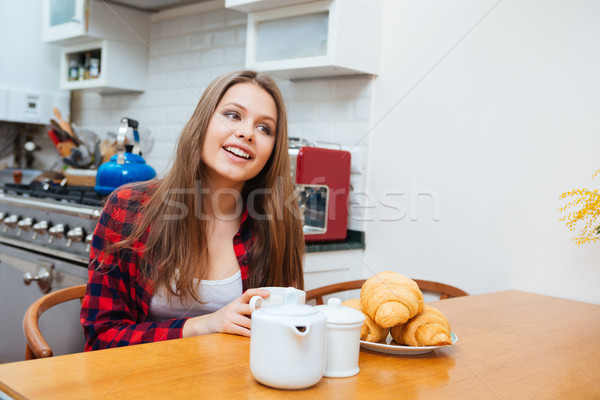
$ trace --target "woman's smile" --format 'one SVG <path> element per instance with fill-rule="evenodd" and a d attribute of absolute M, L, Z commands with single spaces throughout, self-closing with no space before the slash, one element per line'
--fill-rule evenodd
<path fill-rule="evenodd" d="M 227 146 L 223 146 L 223 149 L 228 152 L 240 158 L 247 160 L 249 160 L 253 158 L 251 154 L 250 155 L 250 150 L 246 148 L 245 149 L 243 148 L 231 145 L 225 145 Z"/>

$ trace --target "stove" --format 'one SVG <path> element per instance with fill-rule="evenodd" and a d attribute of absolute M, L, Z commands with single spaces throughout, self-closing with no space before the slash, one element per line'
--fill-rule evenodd
<path fill-rule="evenodd" d="M 34 182 L 26 185 L 10 183 L 5 183 L 0 191 L 0 242 L 17 247 L 43 254 L 77 262 L 87 266 L 92 235 L 101 213 L 104 197 L 96 193 L 92 187 L 78 186 L 64 186 L 41 182 Z"/>
<path fill-rule="evenodd" d="M 101 213 L 104 196 L 98 195 L 91 187 L 65 186 L 48 181 L 35 181 L 29 184 L 6 183 L 0 186 L 0 314 L 2 322 L 0 326 L 0 362 L 22 361 L 26 342 L 22 332 L 23 315 L 30 305 L 46 293 L 68 287 L 87 283 L 90 244 L 94 230 Z M 79 316 L 80 302 L 68 302 L 53 308 L 53 317 L 39 322 L 45 336 L 52 345 L 55 355 L 69 354 L 83 350 L 83 338 Z"/>

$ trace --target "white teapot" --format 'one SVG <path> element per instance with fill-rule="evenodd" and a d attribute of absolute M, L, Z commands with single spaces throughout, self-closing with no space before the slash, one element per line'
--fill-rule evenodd
<path fill-rule="evenodd" d="M 326 358 L 326 316 L 315 308 L 304 304 L 298 304 L 298 300 L 291 297 L 283 304 L 265 308 L 260 308 L 252 313 L 251 324 L 250 355 L 250 369 L 255 379 L 265 385 L 283 389 L 297 389 L 309 387 L 320 381 L 324 374 Z"/>

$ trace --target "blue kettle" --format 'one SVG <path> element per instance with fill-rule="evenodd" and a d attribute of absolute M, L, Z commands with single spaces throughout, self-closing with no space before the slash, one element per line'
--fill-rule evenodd
<path fill-rule="evenodd" d="M 113 155 L 108 162 L 103 163 L 97 170 L 95 192 L 105 195 L 112 193 L 115 189 L 122 185 L 133 182 L 150 180 L 157 176 L 154 169 L 145 162 L 141 155 L 132 152 L 134 149 L 139 148 L 139 135 L 137 130 L 139 123 L 135 120 L 124 117 L 121 122 L 117 137 L 117 154 Z M 133 129 L 133 134 L 136 145 L 125 145 L 126 134 L 129 129 Z"/>

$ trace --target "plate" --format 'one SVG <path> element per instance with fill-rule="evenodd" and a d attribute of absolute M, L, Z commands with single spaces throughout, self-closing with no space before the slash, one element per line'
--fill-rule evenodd
<path fill-rule="evenodd" d="M 361 341 L 361 347 L 374 351 L 388 354 L 407 355 L 412 355 L 425 354 L 431 352 L 436 349 L 447 346 L 423 346 L 417 347 L 393 344 L 391 334 L 386 339 L 386 343 Z M 458 339 L 455 333 L 451 332 L 452 345 L 456 343 Z"/>

